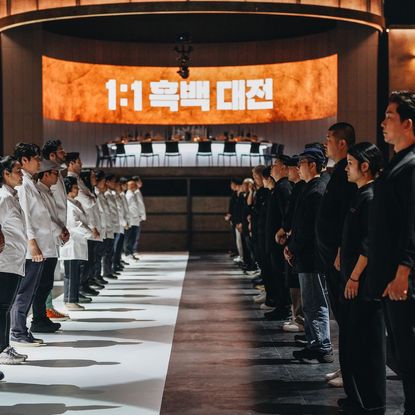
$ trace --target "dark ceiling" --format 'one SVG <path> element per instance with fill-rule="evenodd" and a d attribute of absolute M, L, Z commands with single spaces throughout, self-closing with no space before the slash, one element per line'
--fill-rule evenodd
<path fill-rule="evenodd" d="M 54 21 L 43 24 L 44 29 L 53 33 L 90 39 L 114 41 L 143 42 L 174 42 L 178 34 L 186 32 L 191 34 L 193 43 L 218 42 L 233 42 L 266 40 L 295 37 L 323 32 L 334 28 L 336 23 L 330 20 L 299 17 L 247 14 L 155 14 L 151 15 L 136 15 L 86 18 Z"/>

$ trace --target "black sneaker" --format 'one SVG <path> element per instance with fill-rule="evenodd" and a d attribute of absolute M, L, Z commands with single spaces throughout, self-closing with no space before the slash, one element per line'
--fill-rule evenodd
<path fill-rule="evenodd" d="M 103 278 L 115 280 L 119 278 L 115 275 L 113 274 L 108 274 L 103 276 L 105 277 Z"/>
<path fill-rule="evenodd" d="M 90 282 L 90 286 L 94 289 L 96 290 L 100 290 L 104 288 L 104 285 L 102 285 L 95 279 Z"/>
<path fill-rule="evenodd" d="M 96 296 L 100 293 L 99 292 L 95 290 L 88 286 L 80 289 L 80 294 L 82 294 L 84 296 Z"/>
<path fill-rule="evenodd" d="M 0 372 L 0 381 L 3 380 L 5 376 L 3 372 L 1 370 Z"/>
<path fill-rule="evenodd" d="M 80 293 L 79 294 L 79 298 L 77 302 L 78 303 L 90 303 L 92 302 L 92 298 L 91 298 L 87 296 L 85 296 Z"/>
<path fill-rule="evenodd" d="M 98 283 L 105 286 L 106 285 L 108 284 L 108 281 L 103 278 L 104 277 L 98 276 L 100 277 L 96 277 L 95 280 Z"/>
<path fill-rule="evenodd" d="M 268 312 L 264 313 L 264 318 L 269 321 L 278 321 L 287 320 L 290 318 L 291 314 L 290 309 L 284 308 L 276 308 L 275 310 Z"/>
<path fill-rule="evenodd" d="M 308 344 L 308 342 L 305 335 L 295 335 L 294 338 L 295 341 L 298 345 L 303 346 Z"/>
<path fill-rule="evenodd" d="M 327 351 L 323 351 L 315 349 L 303 348 L 305 349 L 294 351 L 293 354 L 294 358 L 305 362 L 312 363 L 332 363 L 334 360 L 333 350 Z"/>
<path fill-rule="evenodd" d="M 60 329 L 61 326 L 60 323 L 55 323 L 51 321 L 50 323 L 46 321 L 42 321 L 40 322 L 32 322 L 31 326 L 30 331 L 36 333 L 53 333 Z"/>

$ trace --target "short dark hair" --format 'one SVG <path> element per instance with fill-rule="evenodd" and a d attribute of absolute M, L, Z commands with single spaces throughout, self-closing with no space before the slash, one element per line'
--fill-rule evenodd
<path fill-rule="evenodd" d="M 7 171 L 11 174 L 13 168 L 16 164 L 18 161 L 17 159 L 11 156 L 6 156 L 0 159 L 0 188 L 4 183 L 4 178 L 3 174 L 6 170 Z"/>
<path fill-rule="evenodd" d="M 369 169 L 373 177 L 376 177 L 382 168 L 383 166 L 383 156 L 381 150 L 374 144 L 367 142 L 362 142 L 353 146 L 348 150 L 348 154 L 353 157 L 357 160 L 360 166 L 363 162 L 367 162 L 369 165 Z"/>
<path fill-rule="evenodd" d="M 78 152 L 70 152 L 66 154 L 66 156 L 65 160 L 67 165 L 71 164 L 70 163 L 70 162 L 74 162 L 79 159 L 80 159 L 80 153 Z"/>
<path fill-rule="evenodd" d="M 62 144 L 61 141 L 57 139 L 49 139 L 44 145 L 42 149 L 42 152 L 43 158 L 48 159 L 50 158 L 50 154 L 52 153 L 56 153 L 58 151 L 58 147 L 63 145 Z"/>
<path fill-rule="evenodd" d="M 128 182 L 128 178 L 126 177 L 121 177 L 119 180 L 120 184 L 126 184 Z"/>
<path fill-rule="evenodd" d="M 266 179 L 272 178 L 273 179 L 271 175 L 271 172 L 272 166 L 267 166 L 269 167 L 265 167 L 262 172 L 263 177 Z"/>
<path fill-rule="evenodd" d="M 415 93 L 411 91 L 393 91 L 389 97 L 389 103 L 397 104 L 397 113 L 399 114 L 401 122 L 411 118 L 413 125 L 413 130 L 415 135 Z"/>
<path fill-rule="evenodd" d="M 340 123 L 333 124 L 328 130 L 332 132 L 334 136 L 337 140 L 345 140 L 346 144 L 347 144 L 348 148 L 355 144 L 356 139 L 354 127 L 350 124 L 345 122 L 338 122 Z"/>
<path fill-rule="evenodd" d="M 138 181 L 139 181 L 141 180 L 140 176 L 136 175 L 137 176 L 132 176 L 131 180 Z"/>
<path fill-rule="evenodd" d="M 22 158 L 24 157 L 30 160 L 31 158 L 36 156 L 40 156 L 40 148 L 36 144 L 26 143 L 21 142 L 15 145 L 14 157 L 21 163 L 22 163 Z"/>
<path fill-rule="evenodd" d="M 83 169 L 80 174 L 80 177 L 81 179 L 90 191 L 93 192 L 93 187 L 91 181 L 91 169 Z"/>
<path fill-rule="evenodd" d="M 108 174 L 107 173 L 105 177 L 106 181 L 110 181 L 114 179 L 117 179 L 117 176 L 115 174 L 111 173 Z"/>
<path fill-rule="evenodd" d="M 64 183 L 66 191 L 67 194 L 72 191 L 72 187 L 77 184 L 77 178 L 72 176 L 66 176 L 64 179 Z"/>
<path fill-rule="evenodd" d="M 106 178 L 106 176 L 104 171 L 99 169 L 94 169 L 95 174 L 97 182 L 98 181 L 105 180 Z"/>
<path fill-rule="evenodd" d="M 255 166 L 252 170 L 252 173 L 255 174 L 263 176 L 262 175 L 262 173 L 265 167 L 264 165 L 259 165 Z"/>

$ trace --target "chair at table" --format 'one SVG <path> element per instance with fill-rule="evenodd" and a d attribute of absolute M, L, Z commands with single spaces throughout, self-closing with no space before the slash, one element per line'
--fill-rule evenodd
<path fill-rule="evenodd" d="M 242 154 L 241 157 L 241 166 L 243 165 L 244 157 L 249 157 L 249 165 L 253 166 L 252 165 L 252 159 L 258 158 L 258 164 L 260 164 L 263 156 L 264 155 L 260 153 L 260 143 L 258 142 L 252 142 L 250 148 L 250 152 L 247 154 Z"/>
<path fill-rule="evenodd" d="M 182 164 L 182 156 L 180 152 L 179 151 L 179 143 L 176 141 L 168 141 L 164 144 L 166 145 L 165 152 L 164 162 L 164 166 L 169 166 L 170 164 L 170 159 L 175 157 L 178 158 L 178 163 L 181 168 Z"/>
<path fill-rule="evenodd" d="M 125 168 L 126 167 L 128 166 L 128 158 L 133 158 L 134 164 L 134 168 L 136 165 L 136 156 L 132 154 L 126 154 L 125 149 L 125 145 L 122 143 L 117 143 L 116 145 L 115 158 L 115 164 L 118 159 L 120 159 L 120 163 L 123 162 Z"/>
<path fill-rule="evenodd" d="M 235 157 L 236 166 L 238 166 L 238 160 L 236 150 L 236 142 L 232 141 L 228 141 L 224 143 L 224 147 L 223 152 L 218 154 L 218 159 L 217 164 L 220 165 L 220 160 L 222 156 L 222 161 L 224 167 L 225 164 L 225 157 L 229 158 L 228 159 L 229 165 L 231 165 L 231 161 L 232 157 Z"/>
<path fill-rule="evenodd" d="M 199 164 L 199 157 L 207 157 L 208 159 L 208 163 L 209 167 L 212 163 L 213 166 L 213 164 L 212 144 L 211 141 L 200 141 L 198 144 L 198 150 L 196 154 L 196 166 L 200 165 Z"/>
<path fill-rule="evenodd" d="M 102 144 L 100 145 L 96 145 L 96 150 L 97 156 L 96 163 L 96 167 L 103 167 L 104 162 L 106 161 L 108 166 L 112 167 L 115 162 L 115 157 L 108 146 L 108 144 Z"/>
<path fill-rule="evenodd" d="M 159 155 L 154 153 L 153 150 L 152 142 L 142 142 L 141 145 L 141 153 L 140 153 L 138 165 L 140 166 L 141 160 L 143 158 L 145 158 L 146 162 L 146 166 L 148 166 L 148 162 L 150 158 L 152 163 L 151 165 L 153 168 L 154 164 L 154 159 L 157 159 L 157 163 L 159 167 L 160 166 L 160 162 Z"/>

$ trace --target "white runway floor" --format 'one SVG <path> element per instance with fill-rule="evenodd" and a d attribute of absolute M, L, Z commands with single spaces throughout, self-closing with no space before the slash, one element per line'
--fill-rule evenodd
<path fill-rule="evenodd" d="M 188 257 L 188 253 L 170 253 L 166 254 L 143 254 L 140 261 L 126 269 L 117 281 L 111 281 L 91 303 L 86 305 L 87 310 L 71 313 L 72 321 L 62 322 L 62 330 L 55 334 L 36 335 L 45 341 L 48 345 L 35 348 L 22 348 L 16 350 L 29 355 L 29 360 L 20 366 L 2 366 L 1 370 L 5 373 L 5 381 L 0 382 L 0 414 L 15 415 L 44 415 L 67 414 L 92 415 L 143 415 L 159 413 L 168 366 L 182 288 Z M 57 309 L 63 309 L 62 296 L 53 301 Z"/>

